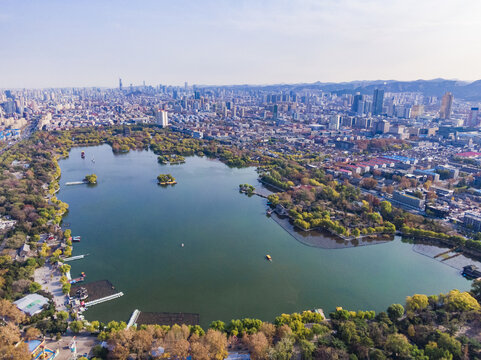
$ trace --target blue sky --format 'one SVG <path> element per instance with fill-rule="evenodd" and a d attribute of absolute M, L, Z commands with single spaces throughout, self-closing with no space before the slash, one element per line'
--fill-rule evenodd
<path fill-rule="evenodd" d="M 391 79 L 405 80 L 440 77 L 473 80 L 480 78 L 481 48 L 479 44 L 481 4 L 479 0 L 207 0 L 139 0 L 133 1 L 71 0 L 0 0 L 0 87 L 116 86 L 121 76 L 125 85 L 138 83 L 179 85 L 187 81 L 191 84 L 254 84 Z"/>

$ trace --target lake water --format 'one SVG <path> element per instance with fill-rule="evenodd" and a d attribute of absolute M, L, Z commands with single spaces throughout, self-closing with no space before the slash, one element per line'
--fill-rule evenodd
<path fill-rule="evenodd" d="M 255 168 L 231 169 L 219 161 L 190 156 L 183 165 L 159 165 L 155 154 L 145 151 L 114 155 L 108 145 L 93 147 L 71 149 L 70 158 L 59 161 L 62 172 L 58 197 L 70 205 L 69 212 L 63 222 L 70 224 L 73 235 L 82 235 L 82 241 L 74 244 L 74 255 L 89 254 L 86 258 L 71 262 L 73 277 L 85 270 L 88 281 L 108 279 L 125 295 L 121 298 L 91 307 L 85 314 L 89 320 L 127 320 L 134 309 L 144 311 L 200 313 L 201 325 L 207 326 L 212 320 L 251 317 L 271 321 L 280 314 L 322 307 L 327 314 L 338 305 L 351 310 L 384 310 L 392 303 L 403 303 L 406 296 L 416 293 L 437 294 L 455 288 L 466 291 L 471 286 L 455 269 L 412 251 L 412 245 L 403 243 L 398 239 L 384 244 L 332 250 L 309 247 L 298 242 L 273 220 L 265 216 L 266 200 L 256 196 L 248 197 L 238 192 L 238 184 L 249 183 L 258 186 Z M 89 173 L 98 174 L 98 185 L 91 187 L 85 185 L 65 186 L 65 182 L 82 180 Z M 176 186 L 160 187 L 155 182 L 159 173 L 171 173 L 178 181 Z M 272 255 L 272 263 L 265 260 L 265 254 Z M 82 160 L 79 153 L 86 151 L 86 159 Z"/>

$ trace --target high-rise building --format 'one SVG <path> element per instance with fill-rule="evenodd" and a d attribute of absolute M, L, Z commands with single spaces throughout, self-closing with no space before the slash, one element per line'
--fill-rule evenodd
<path fill-rule="evenodd" d="M 119 79 L 119 90 L 122 91 L 122 87 L 123 87 L 122 83 L 122 79 L 120 77 Z"/>
<path fill-rule="evenodd" d="M 383 111 L 383 110 L 384 90 L 376 89 L 375 88 L 373 95 L 372 114 L 375 115 L 381 115 Z"/>
<path fill-rule="evenodd" d="M 417 105 L 413 105 L 411 109 L 411 118 L 416 118 L 423 115 L 424 111 L 424 105 L 419 105 L 419 104 Z"/>
<path fill-rule="evenodd" d="M 167 111 L 163 110 L 155 110 L 155 117 L 157 125 L 163 127 L 163 128 L 168 126 L 168 115 Z"/>
<path fill-rule="evenodd" d="M 446 92 L 442 98 L 440 111 L 439 112 L 439 118 L 444 119 L 449 119 L 451 115 L 452 109 L 453 97 L 452 93 L 448 92 Z"/>
<path fill-rule="evenodd" d="M 356 113 L 360 112 L 358 111 L 359 106 L 359 102 L 363 100 L 363 95 L 362 95 L 358 93 L 353 98 L 353 102 L 351 107 L 351 111 Z"/>
<path fill-rule="evenodd" d="M 356 113 L 359 115 L 360 115 L 364 114 L 365 110 L 365 101 L 363 100 L 359 100 L 357 105 L 357 109 Z"/>
<path fill-rule="evenodd" d="M 340 115 L 331 115 L 329 123 L 329 129 L 332 130 L 338 130 L 340 127 L 341 118 Z"/>
<path fill-rule="evenodd" d="M 472 107 L 469 114 L 468 120 L 466 124 L 467 126 L 472 127 L 477 127 L 480 125 L 480 121 L 481 119 L 479 115 L 479 107 Z"/>
<path fill-rule="evenodd" d="M 276 103 L 273 108 L 273 119 L 276 120 L 278 119 L 278 106 Z"/>
<path fill-rule="evenodd" d="M 388 121 L 384 120 L 380 121 L 376 124 L 376 132 L 378 133 L 385 134 L 389 132 L 390 128 L 390 124 Z"/>

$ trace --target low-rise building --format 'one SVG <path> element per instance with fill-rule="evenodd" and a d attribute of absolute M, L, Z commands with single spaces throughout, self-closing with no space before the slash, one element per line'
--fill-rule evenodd
<path fill-rule="evenodd" d="M 420 210 L 424 209 L 425 201 L 425 200 L 408 194 L 404 192 L 396 191 L 394 191 L 392 200 L 402 205 Z"/>
<path fill-rule="evenodd" d="M 30 294 L 14 302 L 18 309 L 28 315 L 32 316 L 41 312 L 44 306 L 48 304 L 49 299 L 45 297 L 38 294 Z"/>
<path fill-rule="evenodd" d="M 465 226 L 473 230 L 478 232 L 481 231 L 481 214 L 469 212 L 465 212 L 463 220 Z"/>

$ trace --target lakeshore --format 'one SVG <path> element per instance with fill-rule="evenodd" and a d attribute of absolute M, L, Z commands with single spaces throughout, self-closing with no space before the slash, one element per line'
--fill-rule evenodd
<path fill-rule="evenodd" d="M 279 314 L 321 307 L 331 312 L 336 306 L 382 310 L 390 303 L 403 301 L 404 297 L 416 292 L 437 293 L 453 288 L 468 289 L 470 285 L 453 268 L 413 252 L 410 245 L 402 243 L 399 239 L 374 247 L 361 246 L 334 252 L 320 248 L 316 249 L 292 240 L 292 236 L 274 221 L 264 216 L 266 203 L 265 198 L 238 196 L 238 183 L 257 183 L 257 174 L 253 168 L 232 169 L 215 160 L 195 157 L 186 158 L 186 163 L 172 167 L 158 164 L 156 156 L 149 151 L 133 152 L 119 156 L 113 154 L 108 145 L 87 148 L 87 153 L 95 153 L 96 163 L 80 160 L 80 148 L 72 149 L 70 157 L 59 162 L 62 169 L 62 182 L 77 179 L 87 173 L 97 172 L 100 180 L 96 188 L 62 187 L 58 197 L 70 205 L 65 221 L 71 224 L 72 231 L 82 235 L 82 243 L 75 243 L 74 254 L 90 253 L 88 257 L 71 263 L 73 273 L 86 272 L 91 282 L 107 278 L 126 294 L 122 297 L 90 308 L 84 315 L 91 320 L 127 320 L 134 309 L 150 312 L 199 313 L 202 327 L 214 320 L 249 316 L 268 320 Z M 154 179 L 161 170 L 172 173 L 180 182 L 171 192 L 156 192 Z M 265 254 L 272 254 L 273 260 L 270 264 L 264 260 Z"/>

